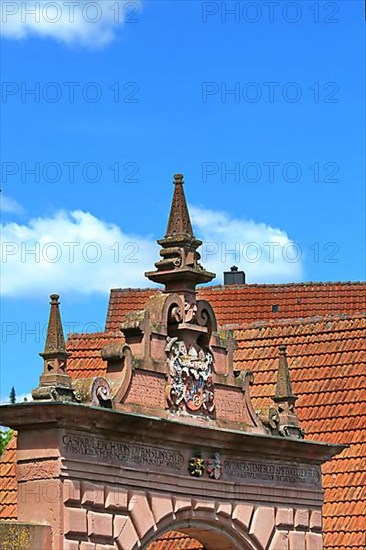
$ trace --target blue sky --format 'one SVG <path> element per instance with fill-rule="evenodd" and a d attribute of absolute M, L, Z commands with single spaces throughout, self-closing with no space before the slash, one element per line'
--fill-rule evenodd
<path fill-rule="evenodd" d="M 81 1 L 72 19 L 61 0 L 56 11 L 40 12 L 35 16 L 22 11 L 21 2 L 2 2 L 2 75 L 2 326 L 1 398 L 7 397 L 13 384 L 19 396 L 30 391 L 37 383 L 43 364 L 37 353 L 43 349 L 44 328 L 48 317 L 48 294 L 59 292 L 66 332 L 103 330 L 110 287 L 148 286 L 142 275 L 159 256 L 154 241 L 164 234 L 172 192 L 172 174 L 183 171 L 196 234 L 204 241 L 203 255 L 206 265 L 217 272 L 219 284 L 223 271 L 235 263 L 246 271 L 248 282 L 268 282 L 361 280 L 365 279 L 364 94 L 364 11 L 363 1 L 319 2 L 233 2 L 167 1 L 119 2 L 119 14 L 110 9 L 117 2 L 100 1 L 100 14 L 85 0 Z"/>

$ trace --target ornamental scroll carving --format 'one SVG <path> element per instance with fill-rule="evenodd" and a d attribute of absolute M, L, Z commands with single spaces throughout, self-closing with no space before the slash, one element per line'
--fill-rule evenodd
<path fill-rule="evenodd" d="M 187 350 L 185 343 L 175 338 L 171 338 L 168 343 L 167 348 L 170 380 L 166 390 L 169 407 L 174 411 L 180 411 L 190 413 L 200 413 L 204 415 L 212 416 L 215 410 L 214 397 L 213 374 L 213 355 L 207 350 L 200 349 L 198 351 L 192 346 Z"/>

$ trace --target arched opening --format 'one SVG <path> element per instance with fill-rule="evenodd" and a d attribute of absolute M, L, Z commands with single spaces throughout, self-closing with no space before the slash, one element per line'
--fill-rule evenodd
<path fill-rule="evenodd" d="M 158 526 L 158 532 L 149 532 L 142 542 L 142 550 L 180 550 L 182 549 L 189 550 L 258 550 L 258 547 L 252 542 L 247 534 L 235 528 L 229 519 L 221 521 L 217 519 L 212 521 L 197 517 L 195 518 L 189 517 L 191 512 L 187 512 L 177 515 L 184 516 L 179 518 L 172 524 L 163 520 Z"/>

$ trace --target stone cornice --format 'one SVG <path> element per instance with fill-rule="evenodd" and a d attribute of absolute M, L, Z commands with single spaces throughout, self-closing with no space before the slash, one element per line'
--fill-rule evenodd
<path fill-rule="evenodd" d="M 181 417 L 177 420 L 164 419 L 156 417 L 72 403 L 52 402 L 36 402 L 27 404 L 4 405 L 0 407 L 0 423 L 16 430 L 22 430 L 62 428 L 71 428 L 75 430 L 86 430 L 93 434 L 102 434 L 108 437 L 116 436 L 132 437 L 152 443 L 164 440 L 165 445 L 195 446 L 207 449 L 213 449 L 238 454 L 244 457 L 257 457 L 299 462 L 303 461 L 314 464 L 322 464 L 342 451 L 347 446 L 292 439 L 276 436 L 253 434 L 236 430 L 220 429 L 203 419 L 200 425 L 187 423 Z"/>

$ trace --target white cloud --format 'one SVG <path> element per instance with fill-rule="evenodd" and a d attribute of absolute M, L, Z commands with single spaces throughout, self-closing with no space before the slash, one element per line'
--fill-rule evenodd
<path fill-rule="evenodd" d="M 120 27 L 124 24 L 139 22 L 140 0 L 98 0 L 94 1 L 84 0 L 73 1 L 59 0 L 54 1 L 44 0 L 19 0 L 13 1 L 3 0 L 1 4 L 1 34 L 6 37 L 14 39 L 23 39 L 33 35 L 44 38 L 51 38 L 68 45 L 76 44 L 93 48 L 101 48 L 114 40 Z"/>
<path fill-rule="evenodd" d="M 2 193 L 0 195 L 0 211 L 10 213 L 20 214 L 24 212 L 23 208 L 17 201 L 6 196 Z"/>
<path fill-rule="evenodd" d="M 89 213 L 78 210 L 69 213 L 61 211 L 49 217 L 31 219 L 27 224 L 7 223 L 2 226 L 2 294 L 7 296 L 44 295 L 53 292 L 69 292 L 82 294 L 97 293 L 108 293 L 111 287 L 137 287 L 151 284 L 144 277 L 144 272 L 154 269 L 154 264 L 159 258 L 157 244 L 153 238 L 125 233 L 118 226 L 99 219 Z M 202 259 L 205 266 L 215 272 L 221 280 L 222 272 L 235 263 L 246 271 L 249 282 L 281 282 L 298 280 L 302 274 L 302 265 L 300 261 L 294 262 L 285 260 L 284 251 L 287 247 L 288 256 L 294 257 L 290 239 L 283 231 L 261 223 L 231 218 L 228 214 L 195 207 L 191 207 L 192 220 L 198 235 L 203 238 Z M 267 243 L 274 243 L 274 258 L 269 255 L 270 247 Z"/>
<path fill-rule="evenodd" d="M 283 230 L 249 220 L 232 218 L 228 213 L 190 206 L 190 211 L 193 225 L 197 234 L 204 242 L 202 248 L 202 262 L 221 279 L 223 271 L 229 270 L 232 265 L 236 265 L 246 272 L 247 282 L 256 283 L 295 282 L 303 277 L 302 251 L 299 245 L 293 242 Z"/>
<path fill-rule="evenodd" d="M 68 212 L 57 212 L 53 217 L 32 219 L 25 225 L 9 223 L 3 225 L 1 249 L 2 255 L 2 294 L 10 296 L 32 294 L 43 295 L 50 292 L 107 293 L 111 287 L 146 285 L 144 271 L 151 268 L 158 257 L 157 244 L 151 239 L 123 233 L 119 227 L 105 222 L 88 213 L 80 211 Z"/>

